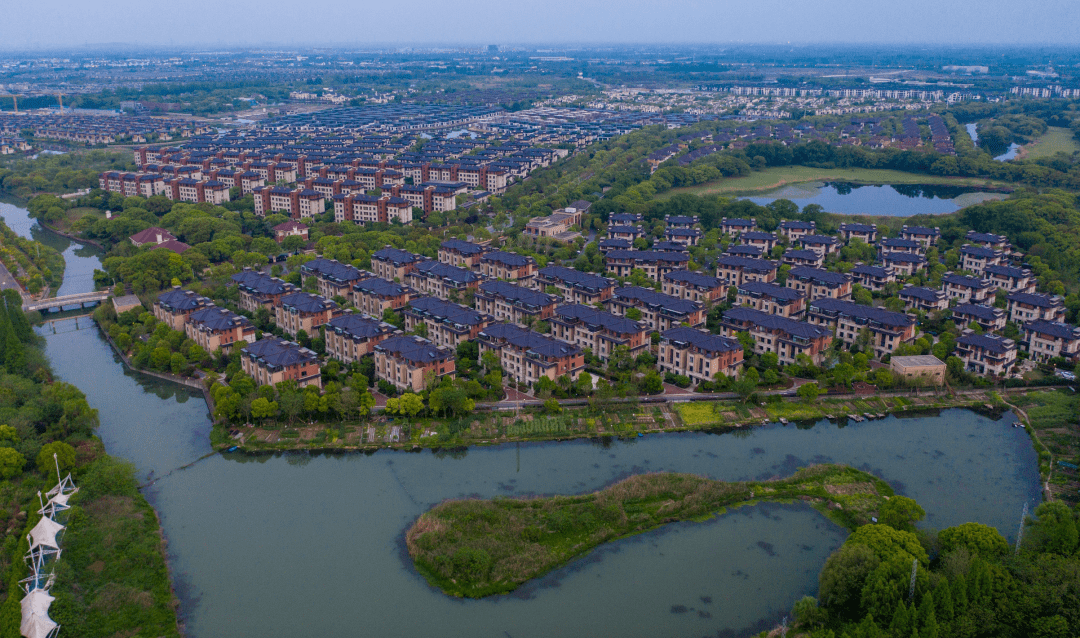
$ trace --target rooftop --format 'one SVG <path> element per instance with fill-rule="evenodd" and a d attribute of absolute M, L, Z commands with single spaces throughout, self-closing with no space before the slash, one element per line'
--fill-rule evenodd
<path fill-rule="evenodd" d="M 724 352 L 742 350 L 741 344 L 736 340 L 712 334 L 706 331 L 681 326 L 665 331 L 662 335 L 663 339 L 677 344 L 681 342 L 686 343 L 706 352 Z"/>
<path fill-rule="evenodd" d="M 415 364 L 426 364 L 442 360 L 453 359 L 454 353 L 450 349 L 438 347 L 426 339 L 411 335 L 400 335 L 391 337 L 377 344 L 374 349 L 386 352 Z"/>

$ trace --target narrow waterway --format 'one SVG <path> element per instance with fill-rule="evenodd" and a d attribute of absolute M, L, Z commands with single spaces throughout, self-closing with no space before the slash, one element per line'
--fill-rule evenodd
<path fill-rule="evenodd" d="M 153 481 L 144 491 L 161 518 L 188 635 L 198 638 L 234 636 L 538 636 L 660 636 L 743 635 L 779 620 L 799 597 L 816 592 L 818 570 L 847 533 L 806 507 L 768 505 L 739 509 L 704 524 L 680 524 L 612 544 L 507 596 L 477 601 L 452 600 L 430 587 L 412 568 L 403 547 L 403 533 L 421 512 L 447 498 L 584 492 L 594 490 L 632 473 L 663 470 L 698 473 L 727 481 L 786 476 L 808 464 L 840 461 L 875 473 L 925 506 L 928 526 L 940 528 L 972 520 L 993 525 L 1012 538 L 1024 503 L 1039 502 L 1036 456 L 1024 430 L 1010 428 L 1012 414 L 995 421 L 965 410 L 949 410 L 940 415 L 886 419 L 843 427 L 824 422 L 808 427 L 774 425 L 728 435 L 663 434 L 605 444 L 584 441 L 501 446 L 450 453 L 380 451 L 370 455 L 213 456 L 177 471 L 208 453 L 209 415 L 202 398 L 183 388 L 125 370 L 91 321 L 84 318 L 58 321 L 39 329 L 57 376 L 80 387 L 101 416 L 100 434 L 109 452 L 133 462 L 142 480 Z"/>

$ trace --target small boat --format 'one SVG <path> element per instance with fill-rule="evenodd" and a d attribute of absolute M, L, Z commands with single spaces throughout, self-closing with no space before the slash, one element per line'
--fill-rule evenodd
<path fill-rule="evenodd" d="M 233 452 L 237 450 L 238 448 L 238 446 L 232 446 L 226 451 L 231 452 Z"/>
<path fill-rule="evenodd" d="M 883 413 L 878 413 L 877 416 L 877 418 L 885 418 L 886 415 Z"/>
<path fill-rule="evenodd" d="M 835 416 L 830 414 L 826 414 L 825 417 L 826 418 L 830 420 L 836 420 L 836 418 Z"/>
<path fill-rule="evenodd" d="M 641 432 L 637 433 L 638 438 L 639 437 L 643 437 L 644 436 L 643 433 L 639 433 Z"/>
<path fill-rule="evenodd" d="M 781 417 L 779 420 L 783 425 L 787 425 L 788 424 L 788 420 L 785 418 Z"/>

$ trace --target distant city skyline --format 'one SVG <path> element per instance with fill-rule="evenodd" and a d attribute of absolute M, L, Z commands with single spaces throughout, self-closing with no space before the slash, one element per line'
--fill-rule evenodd
<path fill-rule="evenodd" d="M 261 2 L 217 2 L 194 0 L 177 6 L 131 0 L 88 2 L 84 0 L 50 0 L 12 4 L 0 11 L 0 49 L 6 52 L 116 44 L 176 47 L 318 46 L 361 47 L 383 44 L 479 45 L 494 44 L 724 44 L 775 43 L 1080 45 L 1080 3 L 1070 0 L 1019 2 L 1012 0 L 912 0 L 901 5 L 850 0 L 760 0 L 750 3 L 725 0 L 689 0 L 601 2 L 597 0 L 468 0 L 457 3 L 417 0 L 396 7 L 365 0 L 312 0 L 302 3 L 268 0 Z"/>

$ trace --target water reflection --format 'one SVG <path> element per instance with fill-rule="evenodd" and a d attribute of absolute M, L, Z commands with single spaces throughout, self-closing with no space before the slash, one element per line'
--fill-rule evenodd
<path fill-rule="evenodd" d="M 744 198 L 763 206 L 780 198 L 791 200 L 801 208 L 809 204 L 819 204 L 827 212 L 852 215 L 900 216 L 905 217 L 921 214 L 947 214 L 976 203 L 1004 198 L 1006 194 L 970 188 L 944 185 L 865 185 L 842 182 L 813 182 L 788 186 L 762 195 Z"/>

